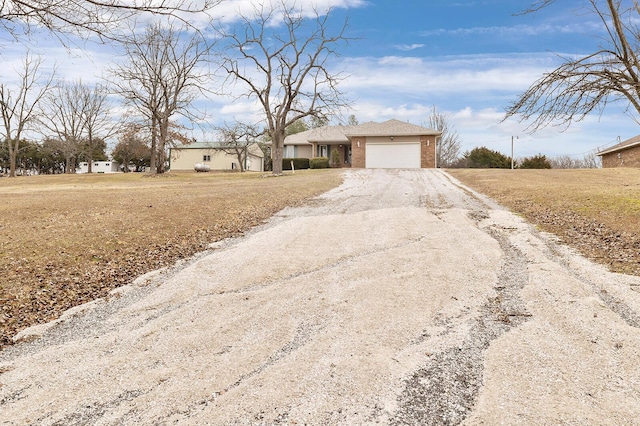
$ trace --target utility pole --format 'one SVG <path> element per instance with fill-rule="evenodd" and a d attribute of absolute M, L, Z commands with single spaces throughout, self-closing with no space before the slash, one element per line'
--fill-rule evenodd
<path fill-rule="evenodd" d="M 511 168 L 513 171 L 514 167 L 514 136 L 512 136 L 511 139 Z M 518 139 L 518 136 L 515 136 L 515 139 Z"/>

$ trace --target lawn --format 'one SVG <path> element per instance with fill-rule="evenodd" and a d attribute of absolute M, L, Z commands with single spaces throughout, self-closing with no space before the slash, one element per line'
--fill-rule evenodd
<path fill-rule="evenodd" d="M 207 248 L 210 243 L 242 233 L 265 220 L 284 207 L 294 205 L 337 186 L 342 180 L 340 170 L 313 170 L 273 177 L 260 173 L 178 173 L 152 177 L 141 174 L 112 174 L 36 176 L 0 179 L 0 277 L 0 348 L 10 342 L 10 337 L 25 327 L 51 320 L 70 307 L 104 296 L 112 289 L 130 282 L 141 274 L 172 264 Z"/>
<path fill-rule="evenodd" d="M 607 266 L 613 271 L 636 275 L 640 275 L 640 169 L 618 168 L 614 169 L 541 170 L 467 169 L 450 169 L 449 173 L 470 187 L 491 197 L 545 231 L 554 233 L 565 243 L 575 248 L 584 255 Z"/>

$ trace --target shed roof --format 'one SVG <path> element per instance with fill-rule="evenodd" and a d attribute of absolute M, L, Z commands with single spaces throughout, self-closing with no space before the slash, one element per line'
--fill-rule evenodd
<path fill-rule="evenodd" d="M 640 146 L 640 135 L 639 135 L 605 149 L 597 153 L 596 155 L 600 156 L 617 152 L 637 146 Z"/>

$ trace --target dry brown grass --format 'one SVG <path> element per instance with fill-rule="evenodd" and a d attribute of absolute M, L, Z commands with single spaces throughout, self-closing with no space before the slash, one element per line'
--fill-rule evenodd
<path fill-rule="evenodd" d="M 206 248 L 209 243 L 239 234 L 260 223 L 286 206 L 294 205 L 338 185 L 342 179 L 338 170 L 300 171 L 277 178 L 255 173 L 237 174 L 228 173 L 210 174 L 185 173 L 151 177 L 140 174 L 39 176 L 0 179 L 0 305 L 0 349 L 17 331 L 34 324 L 49 321 L 68 308 L 105 295 L 113 288 L 126 284 L 139 275 L 171 264 Z"/>
<path fill-rule="evenodd" d="M 612 271 L 640 275 L 640 169 L 619 169 L 546 170 L 451 169 L 447 171 L 470 187 L 491 197 L 544 230 L 556 234 L 567 244 L 574 247 L 589 258 L 608 266 Z"/>

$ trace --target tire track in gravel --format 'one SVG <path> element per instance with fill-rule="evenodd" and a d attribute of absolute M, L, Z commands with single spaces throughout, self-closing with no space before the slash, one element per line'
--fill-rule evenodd
<path fill-rule="evenodd" d="M 471 320 L 472 324 L 464 340 L 459 344 L 432 355 L 428 363 L 405 380 L 404 389 L 398 398 L 399 407 L 391 418 L 390 425 L 420 424 L 439 425 L 456 425 L 461 423 L 473 409 L 483 382 L 484 354 L 490 343 L 511 329 L 525 322 L 530 315 L 526 311 L 518 294 L 527 282 L 528 278 L 526 257 L 517 247 L 510 243 L 506 230 L 492 226 L 484 231 L 497 241 L 503 254 L 503 261 L 495 288 L 495 294 L 481 307 L 479 316 Z M 480 222 L 488 217 L 485 207 L 489 205 L 470 191 L 456 183 L 443 173 L 437 183 L 456 186 L 465 192 L 465 200 L 446 200 L 444 206 L 429 204 L 430 209 L 435 210 L 461 204 L 472 209 L 467 214 L 481 230 Z M 452 333 L 453 329 L 449 327 L 444 333 Z"/>
<path fill-rule="evenodd" d="M 629 305 L 622 300 L 610 294 L 605 290 L 600 288 L 597 284 L 584 275 L 579 273 L 576 269 L 572 268 L 566 258 L 554 247 L 547 241 L 545 244 L 545 255 L 555 263 L 563 268 L 566 274 L 588 285 L 593 289 L 594 293 L 609 309 L 615 313 L 626 323 L 631 327 L 640 328 L 640 313 L 631 308 Z"/>

